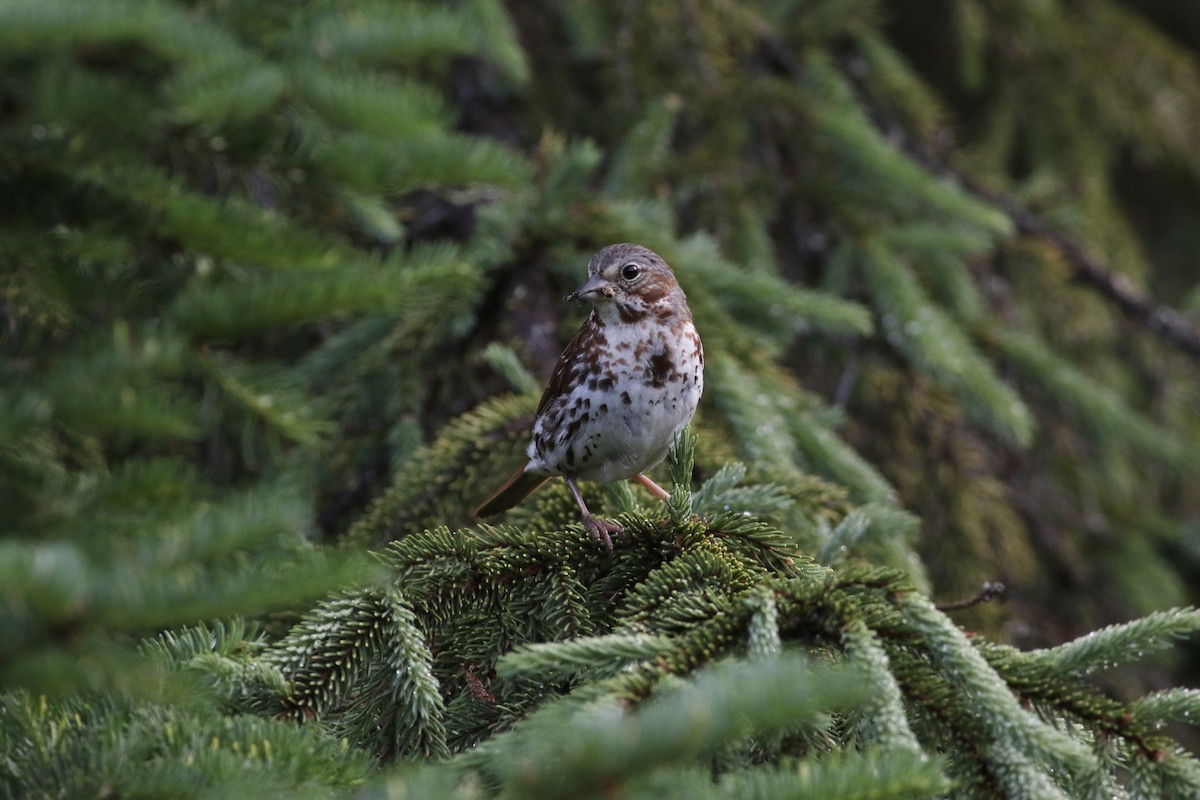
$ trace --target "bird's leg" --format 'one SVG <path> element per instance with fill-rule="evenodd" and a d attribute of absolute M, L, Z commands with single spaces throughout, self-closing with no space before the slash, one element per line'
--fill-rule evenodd
<path fill-rule="evenodd" d="M 624 531 L 615 523 L 600 519 L 591 514 L 584 501 L 574 478 L 563 475 L 564 479 L 581 512 L 583 524 L 595 540 L 603 543 L 607 551 L 610 555 L 613 549 L 611 534 L 620 534 Z"/>
<path fill-rule="evenodd" d="M 669 493 L 648 477 L 644 473 L 639 473 L 628 480 L 641 484 L 653 494 L 660 498 L 664 502 L 668 502 L 670 497 Z M 698 515 L 692 514 L 692 521 L 700 521 L 703 519 Z"/>
<path fill-rule="evenodd" d="M 668 501 L 670 494 L 642 472 L 629 479 L 640 484 L 664 502 Z"/>

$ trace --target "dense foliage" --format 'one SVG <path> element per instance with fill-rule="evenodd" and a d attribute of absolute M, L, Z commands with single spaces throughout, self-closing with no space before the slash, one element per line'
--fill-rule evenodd
<path fill-rule="evenodd" d="M 740 797 L 1190 797 L 1200 793 L 1200 762 L 1188 750 L 1200 705 L 1195 650 L 1168 647 L 1200 628 L 1194 604 L 1200 571 L 1200 288 L 1193 269 L 1200 176 L 1200 11 L 1156 1 L 936 2 L 905 10 L 879 0 L 560 2 L 325 0 L 0 0 L 0 785 L 9 796 L 224 796 L 267 791 L 289 796 Z M 619 517 L 629 534 L 608 558 L 581 529 L 565 487 L 553 482 L 494 525 L 474 525 L 468 513 L 518 463 L 543 379 L 584 311 L 561 303 L 597 247 L 635 240 L 664 254 L 685 287 L 708 355 L 702 410 L 661 471 L 673 494 L 665 505 L 631 486 L 586 487 L 590 506 Z"/>

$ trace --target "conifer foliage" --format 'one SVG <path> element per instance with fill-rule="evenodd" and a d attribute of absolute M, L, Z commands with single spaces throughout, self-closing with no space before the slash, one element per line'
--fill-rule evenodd
<path fill-rule="evenodd" d="M 1194 296 L 1175 309 L 1157 299 L 1196 291 L 1185 257 L 1200 196 L 1200 41 L 1162 33 L 1172 14 L 1156 3 L 939 3 L 909 14 L 873 0 L 631 3 L 359 0 L 0 0 L 0 786 L 6 796 L 581 797 L 1180 798 L 1200 795 L 1194 729 L 1200 710 L 1178 642 L 1200 630 L 1195 484 L 1200 470 L 1200 336 Z M 473 523 L 468 511 L 519 462 L 543 377 L 580 316 L 557 299 L 580 281 L 588 253 L 613 241 L 641 241 L 675 265 L 706 345 L 706 398 L 662 469 L 672 494 L 665 504 L 628 485 L 584 486 L 588 502 L 626 528 L 610 557 L 594 545 L 558 480 L 491 525 Z M 1010 585 L 1005 604 L 935 603 L 976 591 L 985 579 Z"/>

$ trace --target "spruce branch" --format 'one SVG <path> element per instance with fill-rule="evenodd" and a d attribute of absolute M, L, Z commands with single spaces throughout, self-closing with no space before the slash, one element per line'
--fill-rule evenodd
<path fill-rule="evenodd" d="M 718 302 L 721 311 L 737 322 L 740 335 L 750 332 L 756 333 L 761 346 L 774 351 L 805 331 L 816 330 L 832 335 L 865 336 L 875 331 L 869 310 L 861 304 L 827 292 L 803 289 L 772 272 L 750 271 L 732 263 L 723 255 L 716 241 L 708 236 L 698 234 L 663 248 L 674 262 L 687 264 L 698 280 L 688 284 L 689 295 L 697 294 L 694 309 L 704 328 L 710 328 L 711 305 Z"/>
<path fill-rule="evenodd" d="M 693 509 L 697 514 L 714 516 L 722 512 L 730 512 L 737 509 L 740 516 L 771 517 L 791 506 L 794 502 L 783 485 L 772 483 L 763 483 L 745 486 L 740 485 L 747 475 L 746 465 L 736 462 L 728 462 L 723 465 L 692 494 Z M 710 517 L 709 525 L 715 525 Z"/>
<path fill-rule="evenodd" d="M 1020 395 L 1001 379 L 987 359 L 976 349 L 963 329 L 946 313 L 932 302 L 902 259 L 879 242 L 869 240 L 861 247 L 861 264 L 876 307 L 881 315 L 887 341 L 923 370 L 929 372 L 959 398 L 972 417 L 1001 436 L 1022 446 L 1028 446 L 1032 441 L 1035 425 L 1033 414 Z"/>
<path fill-rule="evenodd" d="M 721 777 L 718 798 L 725 800 L 740 800 L 744 798 L 757 798 L 761 800 L 836 800 L 915 800 L 944 797 L 952 785 L 943 775 L 935 759 L 914 758 L 910 753 L 876 748 L 863 752 L 841 752 L 817 758 L 786 760 L 777 771 L 744 770 Z"/>
<path fill-rule="evenodd" d="M 419 797 L 539 796 L 897 798 L 956 796 L 1196 797 L 1200 765 L 1156 726 L 1200 714 L 1195 690 L 1168 690 L 1127 705 L 1106 696 L 1080 676 L 1134 660 L 1200 628 L 1193 611 L 1139 621 L 1032 655 L 970 638 L 929 601 L 910 543 L 919 521 L 896 507 L 897 490 L 836 434 L 843 418 L 799 384 L 841 370 L 837 352 L 790 348 L 808 330 L 845 339 L 875 334 L 852 264 L 869 247 L 866 291 L 898 348 L 1014 441 L 1033 428 L 975 346 L 1031 378 L 1108 440 L 1179 467 L 1195 466 L 1183 422 L 1161 427 L 1129 411 L 1090 374 L 1120 381 L 1106 353 L 1085 374 L 1036 341 L 995 334 L 975 263 L 1016 231 L 1053 242 L 1055 236 L 912 157 L 870 104 L 873 98 L 928 136 L 941 126 L 942 110 L 865 3 L 683 6 L 673 27 L 670 3 L 557 4 L 545 38 L 536 11 L 497 0 L 438 3 L 197 3 L 178 0 L 0 1 L 2 193 L 0 316 L 13 346 L 0 379 L 0 677 L 113 689 L 64 699 L 0 691 L 0 796 L 334 796 L 381 773 L 367 758 L 418 760 L 361 793 Z M 584 490 L 631 534 L 606 558 L 583 529 L 560 480 L 546 487 L 498 526 L 459 527 L 485 490 L 519 463 L 538 387 L 510 349 L 483 346 L 508 322 L 495 309 L 523 270 L 616 238 L 646 241 L 679 265 L 711 355 L 700 446 L 689 434 L 671 451 L 671 502 L 647 504 L 626 485 Z M 602 93 L 615 29 L 626 114 L 581 127 L 567 105 L 538 147 L 519 134 L 526 106 L 549 109 L 581 69 Z M 346 551 L 389 541 L 373 571 L 310 542 L 311 496 L 357 481 L 341 517 L 351 518 L 391 467 L 396 481 L 356 525 Z M 1155 59 L 1121 86 L 1162 83 L 1150 119 L 1186 116 L 1200 83 L 1177 84 Z M 1042 9 L 1035 20 L 1076 21 L 1082 38 L 1134 28 L 1140 17 L 1101 0 L 1087 20 Z M 1068 464 L 1082 492 L 1159 490 L 1146 480 Z M 438 429 L 490 388 L 473 381 L 477 354 L 526 395 L 491 400 Z M 1148 300 L 1110 274 L 1087 279 L 1158 327 Z M 1174 418 L 1191 388 L 1151 360 L 1135 377 L 1168 378 L 1164 418 Z M 134 685 L 198 676 L 206 689 L 181 702 Z M 324 599 L 285 634 L 289 613 L 246 626 L 240 616 Z M 858 354 L 838 397 L 870 387 L 875 353 Z M 573 67 L 517 97 L 531 69 L 567 57 Z M 1110 102 L 1105 122 L 1134 133 L 1138 102 Z M 1129 39 L 1137 61 L 1159 44 L 1145 23 Z M 877 75 L 832 66 L 848 48 Z M 824 291 L 796 288 L 814 269 L 826 272 Z M 1064 33 L 1037 28 L 1034 51 Z M 426 238 L 464 240 L 460 248 L 423 246 Z M 721 232 L 676 238 L 677 226 Z M 174 626 L 132 653 L 139 637 Z"/>
<path fill-rule="evenodd" d="M 869 117 L 849 80 L 836 69 L 832 58 L 825 56 L 806 59 L 802 64 L 785 52 L 783 44 L 768 37 L 763 41 L 776 61 L 797 84 L 822 101 L 809 111 L 819 146 L 831 153 L 852 176 L 867 175 L 884 178 L 869 182 L 875 194 L 861 196 L 871 206 L 885 208 L 899 216 L 908 216 L 918 209 L 985 232 L 998 239 L 1011 235 L 1013 224 L 1003 213 L 963 192 L 957 185 L 925 170 L 922 165 L 898 147 Z"/>
<path fill-rule="evenodd" d="M 1100 766 L 1092 755 L 1079 743 L 1021 708 L 1012 692 L 960 630 L 945 618 L 928 600 L 913 593 L 900 595 L 900 605 L 909 615 L 924 639 L 934 662 L 967 696 L 977 700 L 972 705 L 985 724 L 989 739 L 985 744 L 988 759 L 998 778 L 1012 795 L 1020 797 L 1067 797 L 1051 780 L 1045 764 L 1045 760 L 1074 780 L 1090 781 L 1092 776 L 1100 772 Z"/>
<path fill-rule="evenodd" d="M 693 508 L 691 482 L 698 436 L 691 431 L 690 427 L 685 427 L 676 436 L 669 449 L 668 456 L 672 486 L 667 504 L 669 515 L 673 522 L 679 523 L 691 518 Z"/>
<path fill-rule="evenodd" d="M 313 21 L 283 42 L 287 48 L 301 57 L 317 57 L 335 64 L 351 66 L 404 66 L 422 62 L 432 62 L 452 56 L 483 52 L 515 81 L 526 80 L 529 70 L 523 49 L 516 43 L 515 32 L 503 11 L 493 0 L 475 0 L 460 7 L 416 6 L 367 3 L 352 16 L 331 12 L 318 13 Z"/>
<path fill-rule="evenodd" d="M 1075 238 L 1053 227 L 1012 197 L 986 189 L 982 184 L 951 164 L 915 137 L 904 137 L 903 146 L 913 159 L 932 172 L 954 182 L 962 191 L 1004 213 L 1014 224 L 1017 232 L 1046 240 L 1059 250 L 1073 269 L 1076 279 L 1090 286 L 1129 318 L 1140 323 L 1163 340 L 1191 356 L 1200 358 L 1200 322 L 1180 311 L 1155 302 L 1139 290 L 1124 276 L 1087 251 Z"/>
<path fill-rule="evenodd" d="M 540 672 L 543 677 L 568 677 L 583 671 L 614 672 L 633 662 L 652 658 L 674 646 L 671 636 L 623 633 L 589 637 L 562 642 L 542 643 L 524 645 L 501 657 L 496 666 L 498 676 L 505 677 Z"/>
<path fill-rule="evenodd" d="M 236 617 L 226 621 L 218 621 L 205 625 L 194 625 L 163 632 L 141 643 L 141 651 L 164 666 L 174 666 L 185 663 L 198 656 L 212 654 L 230 656 L 240 650 L 248 653 L 261 645 L 260 633 L 255 625 L 247 624 L 245 620 Z"/>
<path fill-rule="evenodd" d="M 305 800 L 326 800 L 338 790 L 363 783 L 372 771 L 367 755 L 325 735 L 315 726 L 298 726 L 283 720 L 221 714 L 212 707 L 158 705 L 131 706 L 113 699 L 86 699 L 78 697 L 56 700 L 16 692 L 0 695 L 0 792 L 11 797 L 99 797 L 116 793 L 129 796 L 194 798 L 228 790 L 239 796 L 283 796 Z"/>
<path fill-rule="evenodd" d="M 819 563 L 831 564 L 840 559 L 866 534 L 872 522 L 871 514 L 863 507 L 859 507 L 844 517 L 822 542 L 815 558 Z"/>
<path fill-rule="evenodd" d="M 345 129 L 356 130 L 378 135 L 399 137 L 431 133 L 451 127 L 453 116 L 441 94 L 432 85 L 413 79 L 400 79 L 384 73 L 345 69 L 330 70 L 313 63 L 301 63 L 293 68 L 291 74 L 293 88 L 300 99 L 315 111 L 329 124 Z"/>
<path fill-rule="evenodd" d="M 753 610 L 747 629 L 747 654 L 750 659 L 772 658 L 782 653 L 782 642 L 780 637 L 778 611 L 774 592 L 767 586 L 760 586 L 757 591 L 750 592 L 743 602 Z"/>
<path fill-rule="evenodd" d="M 885 650 L 875 633 L 869 629 L 862 619 L 848 622 L 843 633 L 842 644 L 849 662 L 863 673 L 865 680 L 873 687 L 873 691 L 863 702 L 859 710 L 864 741 L 888 750 L 913 753 L 918 760 L 924 760 L 924 754 L 909 724 L 900 687 L 895 678 Z"/>
<path fill-rule="evenodd" d="M 1021 232 L 1045 238 L 1057 247 L 1074 267 L 1078 279 L 1093 286 L 1104 297 L 1112 302 L 1129 317 L 1144 324 L 1149 330 L 1190 355 L 1200 358 L 1200 326 L 1195 319 L 1175 309 L 1154 302 L 1140 291 L 1124 276 L 1111 269 L 1089 254 L 1078 242 L 1061 232 L 1053 229 L 1033 213 L 1024 209 L 1009 198 L 995 201 L 1015 220 Z"/>
<path fill-rule="evenodd" d="M 1143 659 L 1149 654 L 1166 649 L 1180 638 L 1200 632 L 1200 609 L 1178 608 L 1153 613 L 1127 623 L 1107 626 L 1067 643 L 1052 648 L 1036 650 L 1029 653 L 1030 658 L 1046 662 L 1056 668 L 1075 675 L 1087 675 Z"/>
<path fill-rule="evenodd" d="M 208 675 L 222 692 L 226 708 L 240 710 L 251 709 L 264 712 L 270 709 L 260 701 L 265 696 L 278 697 L 287 693 L 289 687 L 282 673 L 259 657 L 267 645 L 265 639 L 256 626 L 248 626 L 240 617 L 167 631 L 142 643 L 140 649 L 163 673 L 171 677 L 182 675 Z"/>
<path fill-rule="evenodd" d="M 869 503 L 894 504 L 897 500 L 897 491 L 880 472 L 813 412 L 790 415 L 789 429 L 806 461 L 814 467 L 823 471 L 833 480 L 846 485 L 855 499 Z"/>
<path fill-rule="evenodd" d="M 627 716 L 611 700 L 579 708 L 561 703 L 536 714 L 520 727 L 523 736 L 502 736 L 487 746 L 487 767 L 511 794 L 532 798 L 576 796 L 603 786 L 612 787 L 650 768 L 682 763 L 756 733 L 784 732 L 830 708 L 847 707 L 859 701 L 866 687 L 852 670 L 835 670 L 792 655 L 774 659 L 717 665 Z M 568 739 L 561 736 L 563 729 L 572 731 Z"/>
<path fill-rule="evenodd" d="M 1200 471 L 1200 455 L 1192 444 L 1130 407 L 1113 391 L 1085 373 L 1067 359 L 1056 354 L 1036 336 L 1007 330 L 994 330 L 982 335 L 1031 382 L 1042 384 L 1065 409 L 1077 415 L 1081 421 L 1096 434 L 1122 440 L 1131 447 L 1158 461 L 1193 474 Z"/>
<path fill-rule="evenodd" d="M 421 757 L 438 758 L 448 756 L 445 710 L 439 683 L 433 672 L 433 658 L 417 617 L 398 588 L 393 586 L 384 591 L 382 601 L 386 620 L 380 632 L 377 647 L 381 656 L 373 661 L 370 671 L 338 726 L 349 739 L 385 759 Z"/>
<path fill-rule="evenodd" d="M 1138 718 L 1135 705 L 1131 707 L 1107 697 L 1088 684 L 1078 679 L 1065 678 L 1057 667 L 1038 660 L 1034 655 L 995 645 L 985 645 L 980 648 L 983 656 L 1023 700 L 1043 710 L 1045 714 L 1077 720 L 1089 729 L 1127 743 L 1141 759 L 1158 760 L 1171 746 L 1171 741 L 1155 729 L 1155 725 Z"/>
<path fill-rule="evenodd" d="M 347 536 L 349 541 L 362 545 L 378 545 L 425 528 L 439 526 L 465 515 L 465 509 L 474 507 L 484 495 L 489 484 L 497 484 L 518 463 L 526 443 L 538 394 L 503 396 L 487 401 L 445 427 L 433 443 L 414 454 L 396 476 L 392 487 L 373 502 Z"/>
<path fill-rule="evenodd" d="M 1185 751 L 1177 744 L 1171 743 L 1167 750 L 1157 754 L 1157 759 L 1150 762 L 1161 780 L 1162 794 L 1152 797 L 1177 798 L 1194 797 L 1200 784 L 1200 760 Z"/>
<path fill-rule="evenodd" d="M 621 146 L 614 155 L 612 166 L 608 169 L 604 189 L 614 200 L 637 195 L 652 195 L 655 185 L 663 176 L 662 164 L 669 154 L 670 142 L 681 106 L 678 96 L 670 96 L 650 102 L 642 117 L 632 128 Z"/>
<path fill-rule="evenodd" d="M 541 382 L 537 380 L 521 362 L 518 356 L 511 346 L 505 345 L 498 342 L 492 342 L 481 352 L 481 356 L 491 367 L 505 378 L 513 390 L 520 394 L 537 395 L 542 389 Z"/>
<path fill-rule="evenodd" d="M 710 358 L 706 368 L 706 380 L 727 423 L 732 429 L 747 461 L 800 479 L 798 466 L 807 464 L 850 488 L 858 499 L 894 503 L 896 491 L 879 472 L 833 432 L 828 418 L 836 415 L 821 406 L 818 400 L 805 392 L 792 377 L 763 365 L 742 364 L 731 358 Z"/>
<path fill-rule="evenodd" d="M 325 417 L 325 409 L 307 397 L 298 375 L 281 367 L 261 362 L 251 366 L 226 353 L 200 351 L 196 356 L 196 362 L 207 378 L 213 381 L 231 405 L 255 421 L 260 421 L 283 436 L 305 445 L 311 445 L 334 428 Z"/>
<path fill-rule="evenodd" d="M 245 122 L 266 113 L 284 92 L 286 85 L 283 69 L 242 51 L 232 50 L 227 52 L 211 51 L 181 66 L 162 87 L 163 98 L 171 105 L 169 113 L 172 120 L 183 125 L 208 122 L 225 123 L 232 121 Z"/>
<path fill-rule="evenodd" d="M 264 655 L 265 662 L 282 672 L 290 681 L 288 695 L 279 699 L 286 713 L 298 719 L 308 719 L 325 713 L 336 706 L 352 688 L 354 681 L 367 666 L 367 658 L 374 648 L 384 621 L 384 611 L 377 593 L 363 590 L 337 597 L 320 607 Z"/>
<path fill-rule="evenodd" d="M 1200 689 L 1186 688 L 1174 688 L 1147 694 L 1133 703 L 1132 710 L 1136 719 L 1142 723 L 1157 724 L 1164 722 L 1183 722 L 1195 726 L 1200 724 Z"/>
<path fill-rule="evenodd" d="M 939 178 L 961 195 L 971 197 L 971 208 L 988 208 L 989 212 L 978 211 L 979 219 L 992 222 L 981 226 L 1006 233 L 1012 228 L 1017 232 L 1046 240 L 1058 249 L 1074 269 L 1076 278 L 1094 288 L 1128 317 L 1142 324 L 1165 341 L 1194 357 L 1200 357 L 1200 323 L 1180 311 L 1154 302 L 1140 291 L 1125 277 L 1092 255 L 1074 238 L 1054 228 L 1013 198 L 990 190 L 936 153 L 917 136 L 900 136 L 898 145 L 914 163 Z M 790 55 L 782 41 L 766 36 L 762 42 L 775 64 L 796 80 L 804 76 L 804 67 Z M 999 214 L 1006 220 L 1002 223 L 993 222 Z M 891 129 L 903 131 L 903 126 L 895 125 Z"/>

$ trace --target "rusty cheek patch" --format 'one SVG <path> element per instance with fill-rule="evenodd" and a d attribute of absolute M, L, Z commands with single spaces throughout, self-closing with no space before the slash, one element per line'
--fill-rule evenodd
<path fill-rule="evenodd" d="M 672 287 L 670 282 L 661 277 L 655 277 L 654 279 L 647 282 L 638 289 L 638 294 L 648 305 L 652 305 L 663 298 L 670 293 Z"/>

